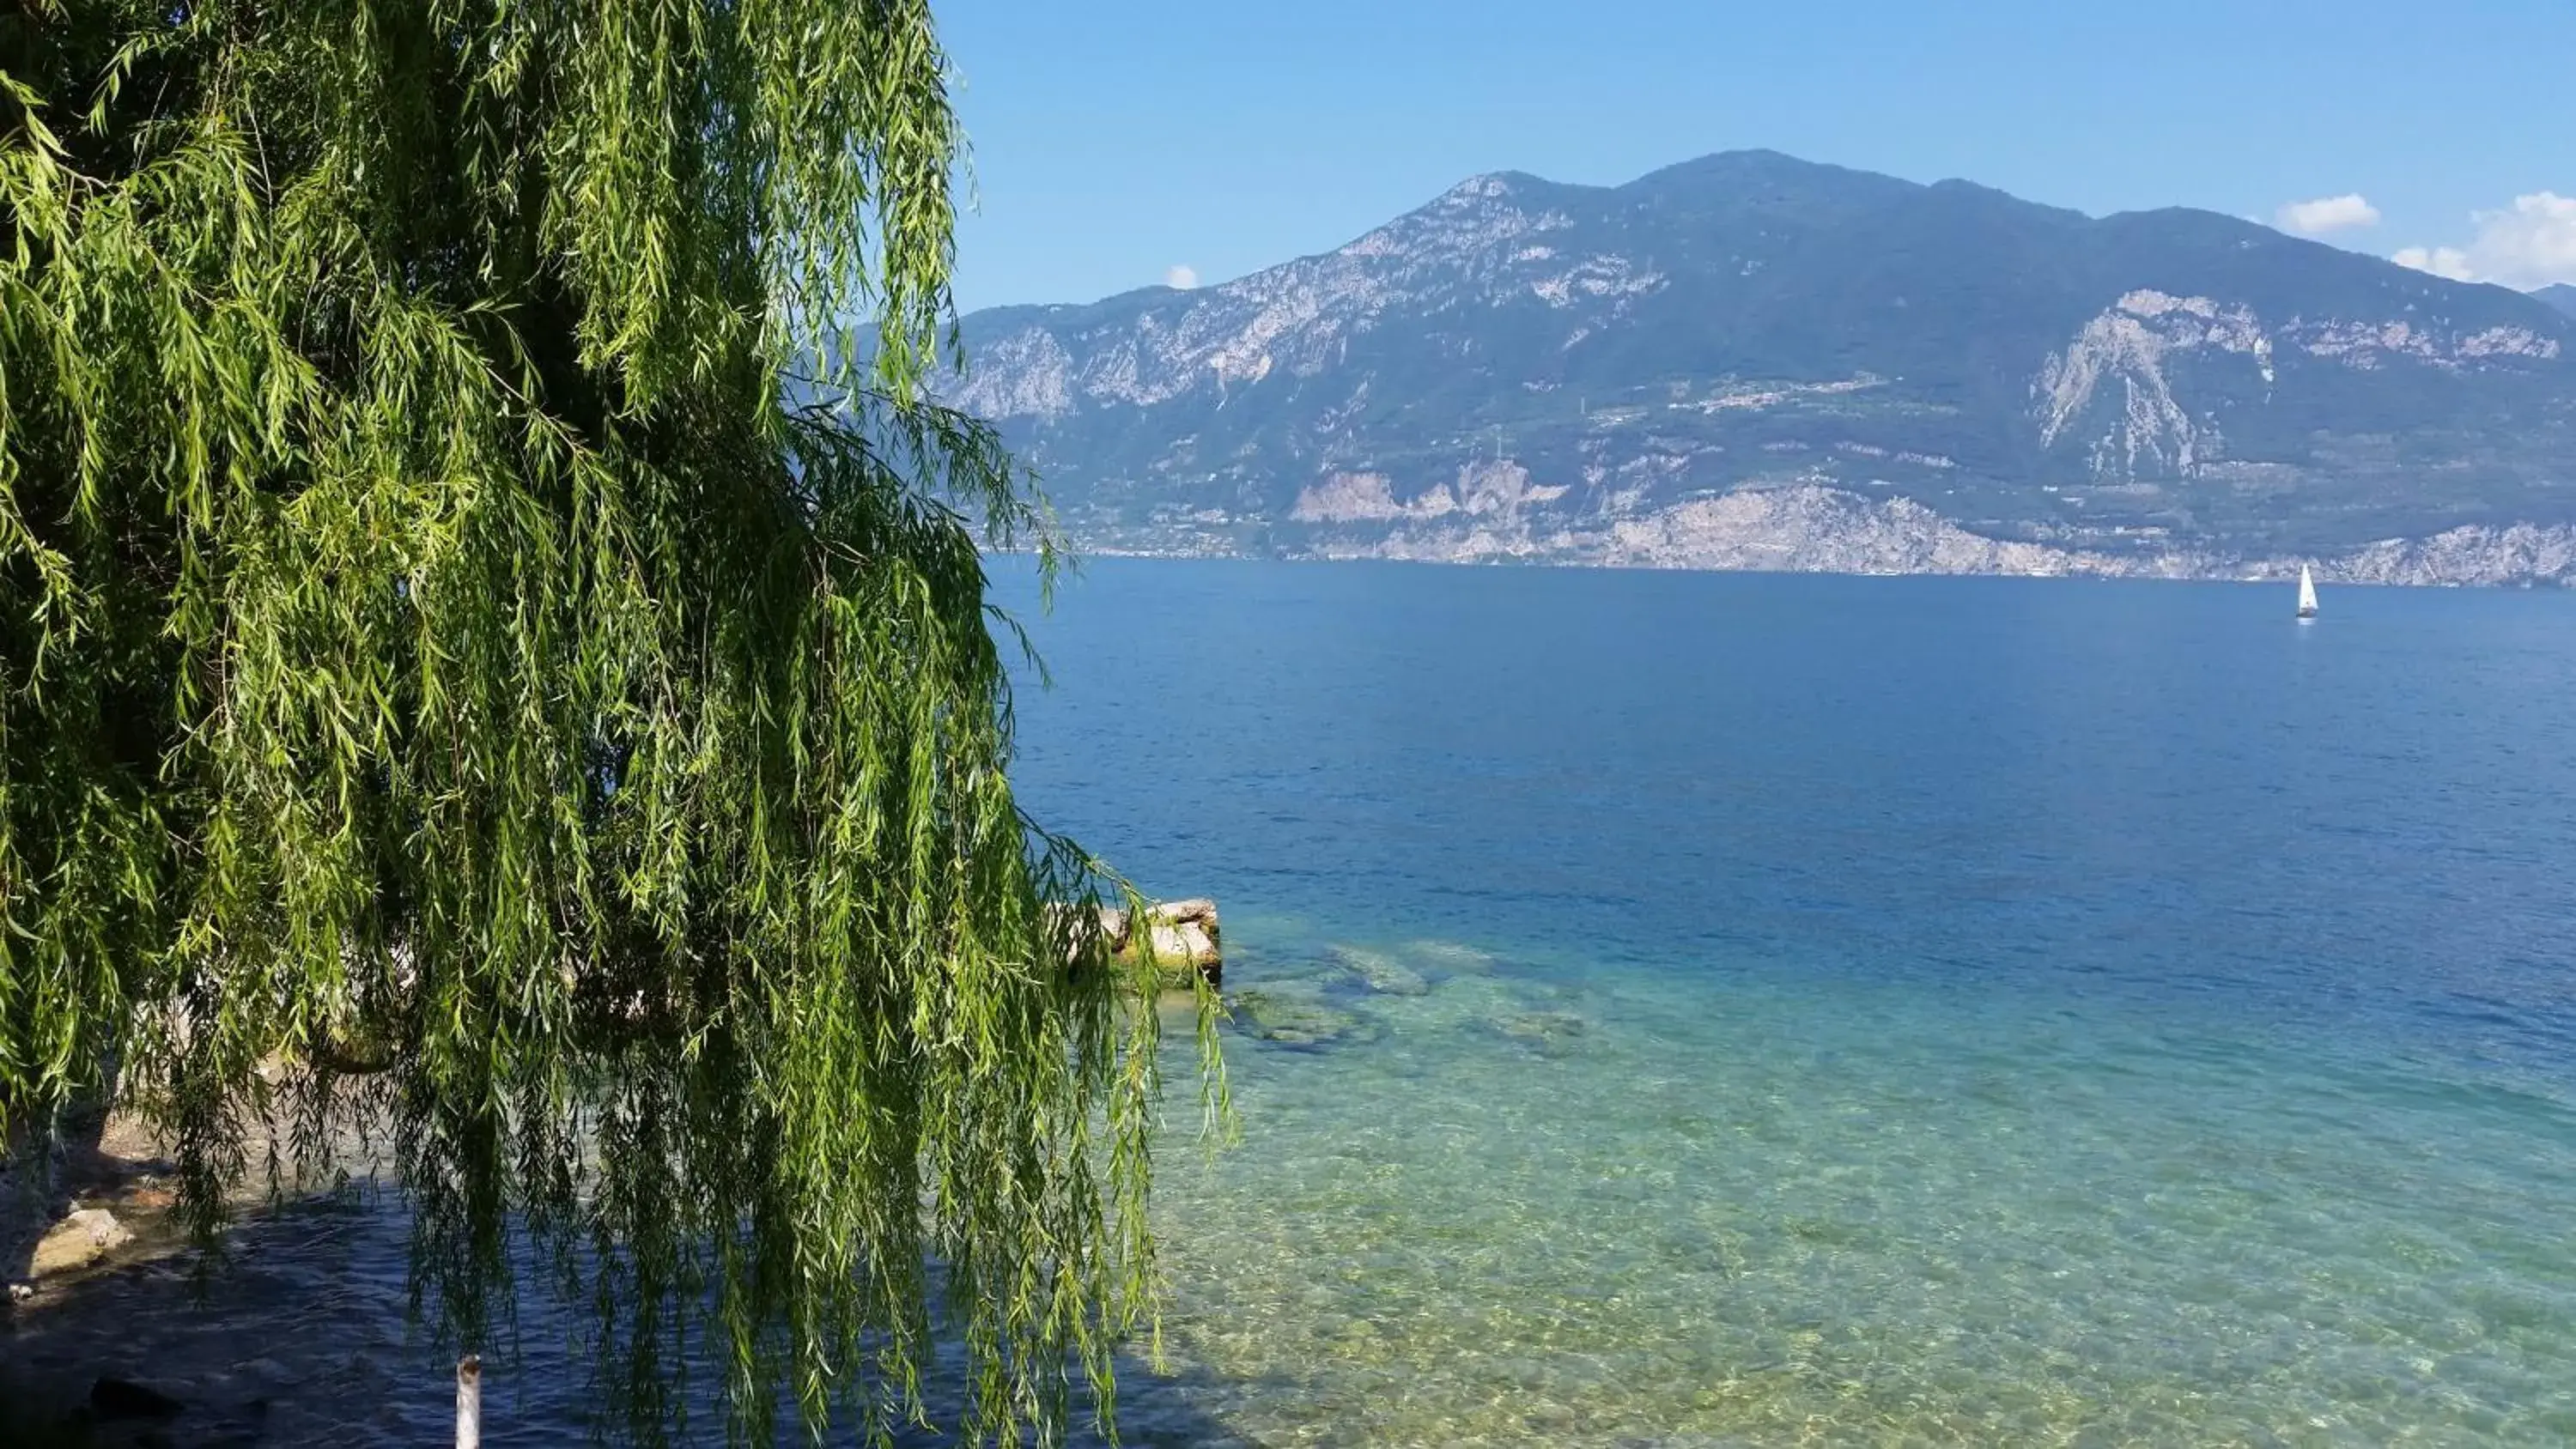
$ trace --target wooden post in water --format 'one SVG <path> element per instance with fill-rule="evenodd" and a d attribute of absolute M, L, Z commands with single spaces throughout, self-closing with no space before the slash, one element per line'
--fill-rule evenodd
<path fill-rule="evenodd" d="M 456 1376 L 457 1398 L 456 1449 L 480 1449 L 481 1366 L 478 1355 L 468 1354 L 459 1360 Z"/>

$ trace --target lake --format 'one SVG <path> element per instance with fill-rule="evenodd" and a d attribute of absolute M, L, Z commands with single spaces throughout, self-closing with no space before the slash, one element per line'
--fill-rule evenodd
<path fill-rule="evenodd" d="M 2576 1431 L 2576 631 L 2576 595 L 2329 589 L 2322 620 L 2294 623 L 2288 586 L 1691 574 L 1096 559 L 1035 630 L 1058 686 L 1022 695 L 1023 799 L 1159 894 L 1219 897 L 1231 956 L 1225 983 L 1310 1028 L 1227 1039 L 1243 1143 L 1215 1159 L 1173 1143 L 1157 1184 L 1174 1288 L 1174 1382 L 1132 1386 L 1131 1433 L 1151 1437 L 1158 1412 L 1260 1443 L 2569 1443 Z"/>
<path fill-rule="evenodd" d="M 1172 1130 L 1156 1158 L 1171 1374 L 1124 1369 L 1126 1440 L 1142 1445 L 2568 1444 L 2576 1432 L 2576 595 L 2328 589 L 2321 621 L 2295 624 L 2288 585 L 1723 575 L 1101 559 L 1033 627 L 1059 684 L 1020 695 L 1023 801 L 1161 895 L 1220 899 L 1238 1020 L 1225 1039 L 1242 1141 L 1214 1154 L 1195 1144 L 1186 1032 L 1174 1034 Z M 185 1310 L 178 1266 L 142 1270 L 34 1350 L 230 1363 L 209 1395 L 262 1396 L 256 1443 L 437 1442 L 447 1362 L 401 1328 L 404 1236 L 392 1210 L 325 1203 L 247 1230 L 242 1270 L 213 1310 Z M 536 1312 L 519 1367 L 495 1370 L 487 1444 L 549 1444 L 577 1435 L 582 1408 L 552 1320 Z M 1034 588 L 1014 567 L 1002 591 L 1027 613 Z"/>

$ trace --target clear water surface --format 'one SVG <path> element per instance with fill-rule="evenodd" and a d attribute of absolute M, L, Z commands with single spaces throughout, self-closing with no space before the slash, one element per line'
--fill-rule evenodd
<path fill-rule="evenodd" d="M 2334 589 L 2321 621 L 2294 623 L 2287 587 L 1094 561 L 1037 631 L 1059 686 L 1023 699 L 1025 798 L 1161 894 L 1215 894 L 1226 909 L 1230 987 L 1309 1006 L 1304 1030 L 1230 1040 L 1244 1145 L 1217 1160 L 1172 1150 L 1159 1179 L 1185 1377 L 1165 1389 L 1254 1443 L 2576 1443 L 2576 596 Z"/>
<path fill-rule="evenodd" d="M 2295 625 L 2287 586 L 1705 575 L 1097 560 L 1034 628 L 1059 684 L 1021 696 L 1024 798 L 1159 894 L 1220 898 L 1239 1018 L 1227 1041 L 1243 1141 L 1215 1157 L 1196 1150 L 1185 1092 L 1157 1168 L 1173 1374 L 1125 1373 L 1127 1441 L 1160 1445 L 2571 1444 L 2576 1422 L 2576 595 L 2329 589 L 2322 621 Z M 272 1225 L 231 1302 L 266 1300 L 353 1359 L 336 1389 L 266 1355 L 226 1371 L 276 1396 L 264 1442 L 440 1433 L 444 1382 L 434 1353 L 400 1334 L 401 1237 L 382 1213 L 315 1212 Z M 496 1383 L 492 1444 L 559 1442 L 582 1410 L 534 1351 L 515 1389 Z M 165 1312 L 127 1320 L 217 1339 L 240 1324 Z"/>

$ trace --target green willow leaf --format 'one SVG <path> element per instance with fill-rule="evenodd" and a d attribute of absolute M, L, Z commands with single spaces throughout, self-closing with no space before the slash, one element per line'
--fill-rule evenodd
<path fill-rule="evenodd" d="M 0 11 L 0 1126 L 21 1137 L 107 1082 L 172 1135 L 189 1215 L 212 1243 L 227 1190 L 282 1121 L 294 1172 L 327 1168 L 339 1123 L 380 1127 L 414 1209 L 417 1298 L 461 1341 L 490 1343 L 525 1290 L 590 1306 L 599 1376 L 644 1439 L 679 1427 L 688 1345 L 711 1334 L 733 1437 L 765 1441 L 782 1403 L 815 1435 L 838 1422 L 878 1439 L 922 1413 L 921 1378 L 937 1345 L 963 1345 L 965 1440 L 1058 1439 L 1083 1383 L 1107 1413 L 1113 1350 L 1152 1313 L 1148 1143 L 1160 1085 L 1151 969 L 1111 966 L 1086 908 L 1126 888 L 1013 802 L 1009 687 L 977 540 L 1061 555 L 1043 506 L 987 428 L 928 397 L 925 380 L 957 362 L 948 285 L 960 140 L 930 12 L 914 0 L 41 0 Z M 1209 994 L 1198 995 L 1204 1103 L 1223 1115 Z M 541 1245 L 550 1282 L 511 1276 L 521 1234 Z"/>

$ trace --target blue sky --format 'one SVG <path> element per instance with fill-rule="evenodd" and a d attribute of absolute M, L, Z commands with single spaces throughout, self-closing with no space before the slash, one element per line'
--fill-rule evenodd
<path fill-rule="evenodd" d="M 1956 175 L 2094 214 L 2182 203 L 2273 221 L 2288 204 L 2351 197 L 2301 214 L 2324 240 L 2465 275 L 2526 285 L 2576 278 L 2576 0 L 2162 0 L 2156 4 L 2016 0 L 1685 3 L 1681 0 L 1301 0 L 1295 4 L 1154 0 L 933 0 L 961 82 L 980 208 L 960 230 L 960 306 L 1086 300 L 1158 281 L 1182 266 L 1209 284 L 1339 244 L 1473 174 L 1512 168 L 1572 182 L 1613 183 L 1707 152 L 1756 146 L 1925 181 Z"/>

